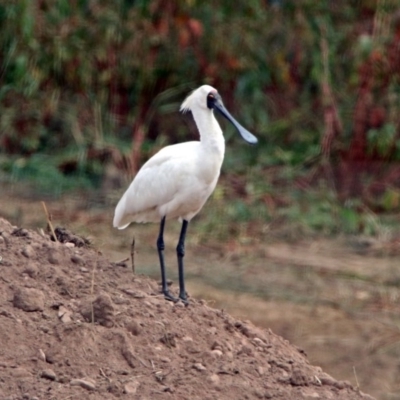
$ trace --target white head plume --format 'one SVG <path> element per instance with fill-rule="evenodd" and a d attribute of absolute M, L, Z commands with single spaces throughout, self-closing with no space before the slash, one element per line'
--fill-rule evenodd
<path fill-rule="evenodd" d="M 192 111 L 195 107 L 207 109 L 207 97 L 210 92 L 218 93 L 216 89 L 209 85 L 203 85 L 195 90 L 185 99 L 180 108 L 180 111 L 184 113 L 188 111 Z"/>

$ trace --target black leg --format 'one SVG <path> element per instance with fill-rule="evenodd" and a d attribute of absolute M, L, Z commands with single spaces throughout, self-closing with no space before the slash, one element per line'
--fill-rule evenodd
<path fill-rule="evenodd" d="M 159 235 L 157 241 L 157 247 L 159 256 L 161 272 L 162 292 L 167 300 L 173 301 L 175 302 L 178 300 L 172 296 L 169 292 L 166 277 L 165 265 L 163 252 L 165 248 L 164 240 L 163 236 L 165 224 L 165 216 L 161 219 Z"/>
<path fill-rule="evenodd" d="M 183 258 L 185 254 L 185 238 L 188 225 L 188 221 L 184 220 L 183 219 L 182 226 L 178 244 L 176 249 L 177 253 L 178 261 L 179 283 L 179 298 L 187 305 L 187 295 L 185 290 L 184 273 L 184 269 Z"/>

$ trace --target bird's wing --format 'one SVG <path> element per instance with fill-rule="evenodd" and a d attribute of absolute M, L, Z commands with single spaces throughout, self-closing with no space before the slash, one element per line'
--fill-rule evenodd
<path fill-rule="evenodd" d="M 194 150 L 199 142 L 187 142 L 179 144 L 168 146 L 162 149 L 146 162 L 140 170 L 118 204 L 115 212 L 114 221 L 114 226 L 122 229 L 127 226 L 131 222 L 155 222 L 159 220 L 160 216 L 158 212 L 159 207 L 172 201 L 179 192 L 180 185 L 187 175 L 192 173 L 192 163 L 194 160 Z"/>

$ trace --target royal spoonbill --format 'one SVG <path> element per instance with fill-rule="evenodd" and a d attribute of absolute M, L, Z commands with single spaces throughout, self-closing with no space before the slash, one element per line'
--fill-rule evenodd
<path fill-rule="evenodd" d="M 191 111 L 200 135 L 200 140 L 171 145 L 162 149 L 148 160 L 139 171 L 117 205 L 115 211 L 113 226 L 119 229 L 123 229 L 133 222 L 141 223 L 154 222 L 160 222 L 160 226 L 157 244 L 161 273 L 162 292 L 167 300 L 176 301 L 181 300 L 187 305 L 187 295 L 185 290 L 183 257 L 185 253 L 185 237 L 189 221 L 199 212 L 213 191 L 216 186 L 224 156 L 225 144 L 222 131 L 214 115 L 214 110 L 218 111 L 233 124 L 245 141 L 251 144 L 257 144 L 257 138 L 239 124 L 231 115 L 224 106 L 221 98 L 216 89 L 208 85 L 203 85 L 194 91 L 185 99 L 180 108 L 181 112 Z M 164 242 L 163 235 L 166 220 L 177 218 L 182 222 L 182 226 L 176 251 L 178 260 L 179 286 L 179 299 L 177 299 L 170 294 L 167 283 L 164 259 Z"/>

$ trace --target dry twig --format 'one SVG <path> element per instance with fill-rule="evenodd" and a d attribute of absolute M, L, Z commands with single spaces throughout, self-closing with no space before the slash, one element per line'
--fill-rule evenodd
<path fill-rule="evenodd" d="M 134 260 L 135 250 L 135 237 L 133 236 L 131 247 L 131 254 L 130 252 L 131 257 L 132 271 L 134 275 L 135 273 L 135 264 Z"/>
<path fill-rule="evenodd" d="M 58 242 L 58 240 L 54 230 L 53 226 L 51 222 L 51 217 L 48 212 L 47 208 L 44 201 L 40 202 L 42 203 L 43 208 L 46 215 L 47 221 L 47 223 L 50 229 L 52 234 L 55 241 Z"/>

